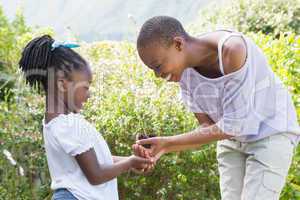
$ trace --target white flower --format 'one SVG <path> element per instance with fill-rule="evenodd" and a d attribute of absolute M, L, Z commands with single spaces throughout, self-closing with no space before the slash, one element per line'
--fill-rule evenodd
<path fill-rule="evenodd" d="M 17 163 L 13 158 L 12 155 L 8 150 L 4 149 L 3 152 L 3 153 L 10 162 L 11 164 L 15 166 Z"/>
<path fill-rule="evenodd" d="M 19 167 L 19 174 L 22 176 L 24 176 L 24 170 L 20 165 Z"/>

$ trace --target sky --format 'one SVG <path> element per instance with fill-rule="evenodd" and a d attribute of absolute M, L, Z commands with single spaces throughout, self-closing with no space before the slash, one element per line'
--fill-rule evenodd
<path fill-rule="evenodd" d="M 207 5 L 212 0 L 0 0 L 0 5 L 2 5 L 4 12 L 9 19 L 13 19 L 17 9 L 21 9 L 25 17 L 26 23 L 31 26 L 48 27 L 52 27 L 58 38 L 65 39 L 72 33 L 79 39 L 88 42 L 103 40 L 127 40 L 132 41 L 136 39 L 137 32 L 145 20 L 156 15 L 167 15 L 175 17 L 181 21 L 184 26 L 192 22 L 194 18 L 198 15 L 199 9 Z"/>

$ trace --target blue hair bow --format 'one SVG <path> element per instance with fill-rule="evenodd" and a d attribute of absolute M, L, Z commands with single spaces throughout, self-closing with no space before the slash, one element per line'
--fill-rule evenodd
<path fill-rule="evenodd" d="M 51 51 L 55 50 L 55 48 L 62 47 L 71 48 L 75 48 L 80 47 L 80 45 L 75 43 L 67 42 L 66 41 L 64 42 L 54 41 L 51 46 L 52 47 Z"/>

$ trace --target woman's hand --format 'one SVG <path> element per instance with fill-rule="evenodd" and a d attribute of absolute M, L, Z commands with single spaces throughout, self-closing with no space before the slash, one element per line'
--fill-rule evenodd
<path fill-rule="evenodd" d="M 150 156 L 154 157 L 154 161 L 156 162 L 162 155 L 168 152 L 168 147 L 167 138 L 169 137 L 151 137 L 153 138 L 149 138 L 136 141 L 137 144 L 139 145 L 143 145 L 147 144 L 151 145 L 150 149 L 145 150 L 148 151 L 150 154 Z"/>

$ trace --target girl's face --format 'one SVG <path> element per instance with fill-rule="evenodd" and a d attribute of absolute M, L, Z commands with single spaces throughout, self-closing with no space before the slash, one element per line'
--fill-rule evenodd
<path fill-rule="evenodd" d="M 90 93 L 89 89 L 92 79 L 92 73 L 89 67 L 87 67 L 83 70 L 75 71 L 72 72 L 71 76 L 71 80 L 68 81 L 67 87 L 65 95 L 65 103 L 67 103 L 68 110 L 72 112 L 77 113 L 82 109 L 83 105 L 88 99 L 90 97 Z"/>
<path fill-rule="evenodd" d="M 138 52 L 141 59 L 145 64 L 147 66 L 154 71 L 155 75 L 158 77 L 164 78 L 166 81 L 179 82 L 181 78 L 182 74 L 186 67 L 186 62 L 184 50 L 182 41 L 176 41 L 169 47 L 165 47 L 158 43 L 147 46 L 149 47 L 138 48 Z"/>

